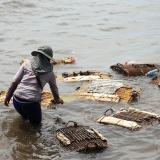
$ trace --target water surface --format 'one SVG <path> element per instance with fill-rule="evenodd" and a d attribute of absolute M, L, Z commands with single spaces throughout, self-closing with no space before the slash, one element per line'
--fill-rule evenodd
<path fill-rule="evenodd" d="M 112 106 L 117 109 L 123 107 L 134 107 L 142 110 L 153 111 L 160 115 L 159 106 L 160 102 L 159 97 L 160 92 L 157 86 L 147 84 L 151 80 L 146 77 L 126 78 L 111 71 L 110 66 L 117 63 L 123 63 L 127 60 L 131 59 L 137 61 L 144 62 L 159 63 L 160 53 L 160 38 L 159 34 L 160 22 L 160 13 L 159 0 L 142 0 L 138 1 L 116 0 L 99 1 L 91 0 L 86 1 L 70 0 L 66 1 L 50 0 L 47 1 L 43 0 L 38 1 L 34 0 L 21 1 L 15 0 L 1 0 L 0 5 L 0 65 L 0 90 L 8 89 L 11 80 L 18 69 L 20 61 L 24 58 L 31 58 L 30 53 L 42 45 L 50 45 L 54 51 L 54 58 L 57 59 L 74 55 L 77 62 L 73 65 L 63 65 L 55 66 L 54 70 L 57 75 L 66 71 L 69 72 L 83 70 L 95 70 L 109 72 L 114 75 L 113 79 L 123 79 L 123 82 L 139 88 L 144 89 L 138 102 L 130 104 L 122 103 L 114 104 L 82 100 L 78 99 L 74 101 L 67 102 L 56 110 L 52 108 L 43 110 L 43 119 L 41 127 L 37 129 L 30 126 L 30 124 L 23 122 L 19 115 L 14 110 L 12 104 L 8 109 L 1 103 L 0 116 L 0 136 L 1 140 L 0 149 L 0 159 L 7 160 L 25 159 L 28 160 L 38 160 L 42 159 L 46 160 L 57 159 L 57 160 L 66 159 L 74 160 L 83 159 L 134 160 L 160 160 L 160 146 L 159 133 L 160 129 L 159 125 L 150 127 L 146 130 L 142 130 L 134 132 L 124 128 L 115 126 L 99 124 L 94 121 L 95 118 L 103 114 L 104 111 Z M 70 120 L 75 121 L 84 125 L 89 125 L 100 131 L 108 140 L 109 148 L 102 153 L 92 154 L 84 154 L 65 152 L 61 149 L 55 137 L 55 130 L 65 126 L 63 125 Z M 61 95 L 67 95 L 74 91 L 82 83 L 65 83 L 57 81 L 59 89 Z M 47 85 L 45 89 L 50 89 Z"/>

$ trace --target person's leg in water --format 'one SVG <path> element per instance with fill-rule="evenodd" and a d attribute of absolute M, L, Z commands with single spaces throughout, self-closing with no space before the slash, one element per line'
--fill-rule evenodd
<path fill-rule="evenodd" d="M 28 104 L 28 105 L 23 107 L 24 112 L 27 114 L 29 121 L 33 126 L 37 126 L 41 124 L 42 118 L 42 114 L 41 107 L 39 102 L 34 102 L 30 104 Z"/>
<path fill-rule="evenodd" d="M 23 102 L 19 101 L 13 97 L 13 101 L 14 107 L 19 114 L 25 119 L 28 119 L 31 124 L 35 126 L 38 126 L 41 122 L 42 118 L 42 114 L 41 107 L 39 102 Z"/>
<path fill-rule="evenodd" d="M 27 120 L 28 119 L 27 115 L 23 112 L 22 107 L 21 108 L 22 103 L 16 99 L 15 98 L 13 95 L 13 103 L 14 107 L 19 114 L 21 115 L 24 120 Z"/>

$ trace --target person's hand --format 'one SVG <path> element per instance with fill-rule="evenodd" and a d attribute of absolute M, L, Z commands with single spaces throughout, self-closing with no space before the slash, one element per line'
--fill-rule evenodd
<path fill-rule="evenodd" d="M 60 97 L 60 99 L 59 103 L 64 104 L 64 102 Z"/>
<path fill-rule="evenodd" d="M 9 107 L 9 100 L 5 99 L 4 101 L 4 105 L 8 107 Z"/>
<path fill-rule="evenodd" d="M 63 104 L 64 102 L 61 98 L 57 101 L 54 100 L 54 99 L 50 101 L 54 104 Z"/>

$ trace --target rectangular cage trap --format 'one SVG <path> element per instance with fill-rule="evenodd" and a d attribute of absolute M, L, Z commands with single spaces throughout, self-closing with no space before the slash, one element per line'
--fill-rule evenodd
<path fill-rule="evenodd" d="M 66 151 L 74 151 L 86 153 L 103 151 L 104 149 L 108 148 L 107 141 L 107 140 L 103 135 L 93 128 L 92 128 L 88 126 L 78 125 L 76 122 L 70 121 L 69 121 L 64 128 L 61 128 L 56 131 L 56 136 L 59 141 L 62 148 Z M 74 125 L 72 125 L 68 126 L 69 122 L 73 122 Z"/>
<path fill-rule="evenodd" d="M 104 115 L 97 119 L 97 122 L 102 123 L 108 124 L 112 124 L 122 126 L 128 128 L 132 130 L 138 130 L 142 128 L 142 126 L 150 126 L 155 124 L 159 124 L 160 120 L 160 115 L 150 112 L 142 111 L 138 110 L 140 109 L 131 108 L 132 107 L 125 109 L 126 108 L 121 108 L 119 111 L 115 110 L 112 108 L 109 109 L 104 112 Z"/>
<path fill-rule="evenodd" d="M 152 70 L 156 69 L 160 70 L 160 65 L 156 64 L 133 64 L 125 65 L 118 63 L 115 65 L 111 65 L 110 68 L 118 73 L 123 75 L 126 76 L 130 77 L 131 76 L 135 77 L 138 76 L 145 76 L 146 73 Z"/>
<path fill-rule="evenodd" d="M 78 96 L 78 97 L 82 99 L 93 100 L 101 101 L 116 102 L 124 101 L 125 102 L 130 103 L 139 96 L 141 91 L 140 89 L 136 89 L 130 86 L 125 85 L 119 80 L 106 80 L 102 79 L 104 80 L 98 80 L 92 81 L 92 83 L 87 85 L 87 86 L 82 85 L 78 90 L 73 93 L 74 94 Z"/>

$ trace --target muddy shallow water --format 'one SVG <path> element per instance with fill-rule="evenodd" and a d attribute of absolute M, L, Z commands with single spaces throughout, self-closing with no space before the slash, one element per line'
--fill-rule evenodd
<path fill-rule="evenodd" d="M 72 64 L 55 66 L 54 70 L 57 75 L 61 74 L 66 71 L 69 72 L 83 70 L 96 70 L 113 74 L 113 79 L 118 79 L 123 80 L 123 83 L 128 84 L 137 88 L 142 88 L 143 90 L 138 101 L 130 104 L 102 102 L 83 100 L 67 96 L 82 84 L 81 82 L 75 83 L 65 83 L 57 80 L 60 95 L 66 96 L 64 105 L 59 105 L 58 109 L 51 108 L 49 109 L 43 109 L 43 116 L 42 125 L 38 128 L 34 128 L 29 124 L 21 119 L 19 115 L 14 110 L 12 105 L 8 108 L 0 103 L 0 136 L 1 140 L 0 149 L 0 159 L 13 160 L 19 159 L 30 160 L 34 159 L 38 160 L 42 159 L 46 160 L 57 159 L 57 160 L 68 159 L 72 160 L 85 159 L 138 160 L 142 159 L 151 160 L 160 160 L 160 142 L 159 137 L 160 129 L 159 125 L 152 126 L 145 130 L 133 131 L 117 126 L 100 124 L 95 122 L 95 118 L 102 115 L 105 110 L 111 107 L 118 109 L 122 107 L 132 107 L 160 114 L 159 106 L 160 102 L 159 96 L 160 91 L 157 86 L 149 84 L 150 77 L 132 77 L 128 78 L 117 74 L 110 69 L 110 66 L 117 63 L 122 63 L 130 59 L 136 61 L 144 62 L 159 63 L 160 55 L 160 38 L 159 34 L 160 22 L 160 12 L 159 1 L 153 0 L 154 1 L 144 0 L 131 2 L 126 0 L 118 1 L 103 0 L 99 1 L 91 0 L 87 1 L 74 1 L 70 0 L 65 2 L 61 1 L 50 1 L 41 0 L 37 2 L 36 0 L 27 0 L 27 2 L 22 2 L 14 0 L 1 0 L 0 4 L 0 57 L 0 73 L 1 77 L 0 82 L 0 91 L 8 88 L 12 78 L 18 69 L 20 61 L 24 58 L 31 58 L 30 54 L 32 50 L 36 50 L 41 45 L 50 45 L 54 51 L 54 58 L 57 59 L 74 55 L 76 58 L 76 64 Z M 89 125 L 95 128 L 103 134 L 108 140 L 108 144 L 109 148 L 100 153 L 94 154 L 82 154 L 74 152 L 64 152 L 55 137 L 55 130 L 65 125 L 70 119 L 84 125 Z M 49 85 L 44 88 L 49 90 Z"/>

